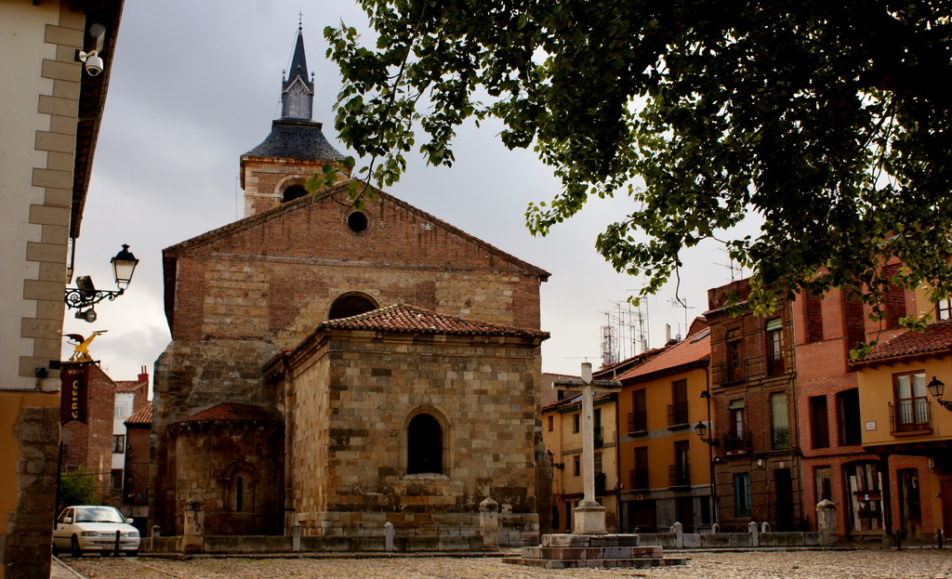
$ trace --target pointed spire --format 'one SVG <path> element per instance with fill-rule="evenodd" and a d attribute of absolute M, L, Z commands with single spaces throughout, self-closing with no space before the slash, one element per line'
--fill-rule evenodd
<path fill-rule="evenodd" d="M 286 77 L 282 83 L 282 119 L 296 119 L 311 120 L 314 90 L 314 83 L 308 71 L 303 38 L 303 28 L 301 24 L 301 17 L 299 13 L 299 23 L 297 39 L 290 66 Z"/>

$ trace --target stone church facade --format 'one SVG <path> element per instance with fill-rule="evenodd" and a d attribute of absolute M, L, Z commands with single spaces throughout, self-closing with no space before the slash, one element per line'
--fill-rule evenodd
<path fill-rule="evenodd" d="M 246 218 L 164 249 L 165 309 L 173 340 L 156 362 L 153 431 L 156 457 L 150 510 L 163 535 L 182 534 L 186 517 L 198 517 L 206 535 L 245 535 L 364 536 L 383 533 L 383 523 L 392 522 L 398 534 L 438 537 L 442 534 L 471 535 L 478 531 L 480 501 L 491 497 L 503 509 L 503 543 L 520 543 L 538 532 L 537 485 L 544 482 L 537 413 L 541 380 L 539 287 L 549 274 L 381 191 L 372 190 L 358 209 L 351 201 L 348 172 L 311 115 L 312 91 L 300 30 L 291 69 L 282 86 L 283 111 L 266 140 L 241 157 Z M 338 184 L 314 193 L 305 190 L 305 180 L 329 164 L 337 170 Z"/>

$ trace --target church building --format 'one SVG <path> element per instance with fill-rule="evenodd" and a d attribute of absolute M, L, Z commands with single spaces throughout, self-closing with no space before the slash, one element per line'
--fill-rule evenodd
<path fill-rule="evenodd" d="M 519 545 L 537 540 L 539 489 L 547 472 L 537 411 L 541 394 L 541 342 L 549 336 L 540 329 L 539 287 L 550 274 L 380 190 L 369 188 L 360 206 L 353 204 L 350 171 L 312 117 L 314 83 L 307 66 L 300 28 L 289 73 L 282 83 L 282 112 L 264 141 L 240 157 L 245 218 L 164 249 L 165 312 L 173 340 L 156 362 L 153 431 L 155 458 L 150 513 L 164 536 L 183 534 L 186 519 L 200 521 L 204 535 L 300 535 L 306 540 L 382 537 L 388 521 L 406 545 L 438 544 L 443 536 L 470 537 L 479 544 L 480 504 L 488 498 L 499 505 L 499 544 Z M 335 169 L 338 183 L 312 193 L 305 188 L 306 179 L 327 167 Z"/>

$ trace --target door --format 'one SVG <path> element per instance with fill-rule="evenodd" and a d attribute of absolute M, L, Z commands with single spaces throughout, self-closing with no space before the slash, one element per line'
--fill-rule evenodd
<path fill-rule="evenodd" d="M 794 499 L 790 469 L 776 469 L 774 473 L 776 516 L 776 531 L 792 531 L 794 526 Z"/>
<path fill-rule="evenodd" d="M 921 514 L 918 471 L 914 469 L 903 469 L 898 472 L 900 499 L 900 528 L 903 539 L 916 538 L 921 532 Z"/>

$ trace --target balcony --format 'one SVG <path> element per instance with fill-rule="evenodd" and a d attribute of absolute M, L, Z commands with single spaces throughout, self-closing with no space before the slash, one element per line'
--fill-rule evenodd
<path fill-rule="evenodd" d="M 628 428 L 627 430 L 629 434 L 639 434 L 646 433 L 648 429 L 647 422 L 647 409 L 641 409 L 628 414 Z"/>
<path fill-rule="evenodd" d="M 668 429 L 678 429 L 690 427 L 688 416 L 688 405 L 686 401 L 667 405 Z"/>
<path fill-rule="evenodd" d="M 721 445 L 724 449 L 726 454 L 730 455 L 743 454 L 749 454 L 752 450 L 752 443 L 751 436 L 749 431 L 745 431 L 744 433 L 740 434 L 733 432 L 725 434 L 721 439 Z"/>
<path fill-rule="evenodd" d="M 900 436 L 905 435 L 932 434 L 931 416 L 928 397 L 915 397 L 907 399 L 901 399 L 896 406 L 889 402 L 891 429 L 891 434 Z"/>
<path fill-rule="evenodd" d="M 772 450 L 784 450 L 790 448 L 790 437 L 789 428 L 785 427 L 773 427 L 771 434 Z"/>
<path fill-rule="evenodd" d="M 684 464 L 679 464 L 669 465 L 669 487 L 686 487 L 691 485 L 690 469 L 686 463 Z"/>
<path fill-rule="evenodd" d="M 605 443 L 604 436 L 604 431 L 603 427 L 598 426 L 593 428 L 594 436 L 594 444 L 595 448 L 599 448 L 603 447 Z"/>
<path fill-rule="evenodd" d="M 648 468 L 634 468 L 629 471 L 629 490 L 645 490 L 649 489 L 649 472 Z"/>

